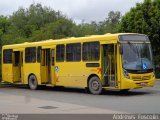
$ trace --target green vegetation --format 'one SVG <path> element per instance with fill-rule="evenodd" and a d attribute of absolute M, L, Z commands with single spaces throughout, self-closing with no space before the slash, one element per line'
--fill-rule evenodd
<path fill-rule="evenodd" d="M 0 43 L 1 45 L 17 43 L 21 43 L 27 41 L 31 42 L 33 41 L 37 41 L 49 39 L 56 39 L 73 36 L 78 37 L 93 34 L 103 34 L 107 32 L 111 32 L 113 33 L 117 32 L 117 29 L 116 29 L 120 19 L 120 12 L 115 12 L 113 11 L 109 12 L 108 16 L 105 20 L 98 23 L 94 22 L 94 21 L 90 23 L 82 23 L 78 25 L 72 20 L 68 18 L 59 11 L 55 11 L 52 9 L 48 7 L 44 6 L 44 7 L 40 4 L 31 4 L 29 8 L 19 8 L 19 10 L 15 12 L 10 16 L 8 17 L 4 16 L 0 16 Z"/>

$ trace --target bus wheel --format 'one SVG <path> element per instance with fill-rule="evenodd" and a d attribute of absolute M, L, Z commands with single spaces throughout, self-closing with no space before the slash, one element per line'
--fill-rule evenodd
<path fill-rule="evenodd" d="M 89 90 L 91 93 L 96 95 L 101 94 L 102 90 L 102 85 L 98 77 L 94 76 L 96 77 L 92 77 L 89 81 Z"/>
<path fill-rule="evenodd" d="M 29 88 L 33 90 L 36 90 L 38 87 L 38 83 L 36 78 L 35 75 L 31 75 L 29 78 Z"/>

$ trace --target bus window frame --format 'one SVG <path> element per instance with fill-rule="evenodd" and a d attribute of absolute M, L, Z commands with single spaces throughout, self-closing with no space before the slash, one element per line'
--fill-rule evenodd
<path fill-rule="evenodd" d="M 37 48 L 36 47 L 26 47 L 25 50 L 25 59 L 25 63 L 36 63 L 37 59 Z M 34 48 L 35 50 L 35 54 L 34 58 L 31 59 L 30 57 L 30 61 L 28 61 L 26 60 L 27 58 L 26 57 L 29 57 L 27 56 L 26 55 L 26 50 L 28 49 L 33 49 Z M 32 50 L 31 51 L 34 52 Z M 33 54 L 34 53 L 32 53 L 32 54 Z M 30 56 L 31 58 L 31 55 Z M 30 52 L 30 53 L 31 53 L 31 52 Z"/>
<path fill-rule="evenodd" d="M 82 54 L 81 50 L 82 52 L 82 46 L 80 42 L 76 43 L 72 43 L 66 44 L 65 55 L 66 62 L 80 62 L 82 58 L 81 59 Z M 79 51 L 77 50 L 76 51 L 76 53 L 72 53 L 74 54 L 72 55 L 76 55 L 76 59 L 74 59 L 74 56 L 72 60 L 67 60 L 67 55 L 68 57 L 67 52 L 68 54 L 67 49 L 68 44 L 69 45 L 74 45 L 71 47 L 74 47 L 73 49 L 78 48 L 76 47 L 78 46 L 75 47 L 75 44 L 76 45 L 80 45 L 79 48 L 80 46 L 80 50 Z M 79 54 L 80 59 L 77 59 L 77 55 L 77 51 L 79 52 L 80 55 Z M 74 52 L 75 52 L 74 50 L 73 51 Z"/>
<path fill-rule="evenodd" d="M 3 49 L 3 64 L 13 64 L 13 49 Z M 12 53 L 10 55 L 6 55 L 8 56 L 12 59 L 10 59 L 11 61 L 7 62 L 5 61 L 6 57 L 5 58 L 5 53 L 4 52 L 6 51 L 10 51 Z M 8 59 L 6 60 L 8 61 Z"/>
<path fill-rule="evenodd" d="M 90 42 L 83 42 L 82 49 L 82 59 L 84 62 L 88 62 L 91 61 L 91 62 L 95 61 L 99 61 L 101 56 L 100 54 L 101 52 L 100 53 L 101 47 L 100 42 L 98 41 L 92 41 Z M 90 60 L 92 59 L 84 60 L 84 44 L 88 43 L 90 44 L 93 43 L 98 43 L 99 47 L 98 45 L 99 48 L 98 53 L 98 59 Z"/>
<path fill-rule="evenodd" d="M 56 46 L 56 50 L 55 54 L 57 54 L 55 55 L 56 59 L 56 62 L 64 62 L 65 60 L 65 52 L 66 54 L 65 49 L 65 45 L 63 44 L 59 44 L 57 45 Z M 61 60 L 57 59 L 58 57 L 56 56 L 58 56 L 57 51 L 57 47 L 59 47 L 59 46 L 63 46 L 64 47 L 63 50 L 63 60 Z M 61 49 L 62 48 L 60 48 L 60 49 Z"/>

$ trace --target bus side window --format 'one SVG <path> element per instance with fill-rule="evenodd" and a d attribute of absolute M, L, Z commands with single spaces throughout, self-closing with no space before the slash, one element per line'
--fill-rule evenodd
<path fill-rule="evenodd" d="M 72 44 L 67 44 L 66 47 L 66 61 L 69 62 L 74 62 L 81 61 L 81 43 L 70 43 Z"/>
<path fill-rule="evenodd" d="M 12 64 L 12 49 L 7 49 L 3 50 L 3 63 L 6 64 Z"/>
<path fill-rule="evenodd" d="M 98 42 L 84 42 L 83 45 L 82 54 L 83 52 L 83 58 L 82 56 L 83 60 L 84 61 L 98 61 L 100 58 L 100 43 Z"/>
<path fill-rule="evenodd" d="M 25 62 L 28 63 L 35 63 L 36 61 L 36 47 L 27 47 L 29 48 L 25 48 Z"/>
<path fill-rule="evenodd" d="M 59 45 L 57 45 L 56 48 L 56 62 L 64 62 L 64 55 L 65 49 L 65 45 L 61 44 Z"/>

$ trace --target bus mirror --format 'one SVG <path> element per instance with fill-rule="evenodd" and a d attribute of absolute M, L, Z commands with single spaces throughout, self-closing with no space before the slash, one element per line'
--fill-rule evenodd
<path fill-rule="evenodd" d="M 120 45 L 120 54 L 123 54 L 123 47 L 124 46 Z"/>

